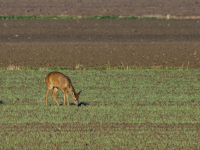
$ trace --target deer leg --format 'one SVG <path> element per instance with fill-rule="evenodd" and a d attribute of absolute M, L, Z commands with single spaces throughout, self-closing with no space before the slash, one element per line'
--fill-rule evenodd
<path fill-rule="evenodd" d="M 65 105 L 65 92 L 64 94 L 64 98 L 63 105 Z"/>
<path fill-rule="evenodd" d="M 58 89 L 55 87 L 53 89 L 52 96 L 57 105 L 59 106 L 59 104 L 56 99 L 55 95 Z"/>
<path fill-rule="evenodd" d="M 64 98 L 63 105 L 65 105 L 65 92 L 66 91 L 62 90 L 64 95 Z"/>
<path fill-rule="evenodd" d="M 70 104 L 69 103 L 68 94 L 69 93 L 65 92 L 65 96 L 67 97 L 67 104 L 69 107 Z"/>
<path fill-rule="evenodd" d="M 46 93 L 45 97 L 46 103 L 47 106 L 48 100 L 47 100 L 50 90 L 52 89 L 48 87 Z"/>
<path fill-rule="evenodd" d="M 65 91 L 62 89 L 61 89 L 64 95 L 64 98 L 63 105 L 65 105 Z"/>

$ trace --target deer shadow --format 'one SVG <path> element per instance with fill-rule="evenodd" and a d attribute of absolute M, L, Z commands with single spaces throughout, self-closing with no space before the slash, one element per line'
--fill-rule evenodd
<path fill-rule="evenodd" d="M 83 105 L 84 106 L 89 105 L 90 104 L 86 102 L 81 102 L 77 105 L 73 104 L 75 103 L 70 103 L 70 106 L 78 106 L 79 107 Z M 64 105 L 62 104 L 61 102 L 60 106 Z M 66 106 L 68 106 L 67 104 Z"/>
<path fill-rule="evenodd" d="M 4 102 L 2 101 L 0 101 L 0 104 L 4 104 Z"/>
<path fill-rule="evenodd" d="M 89 103 L 85 102 L 80 102 L 78 105 L 78 107 L 83 105 L 84 106 L 89 105 Z"/>

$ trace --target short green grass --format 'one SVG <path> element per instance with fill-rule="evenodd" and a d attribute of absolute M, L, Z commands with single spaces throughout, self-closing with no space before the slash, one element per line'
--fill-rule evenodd
<path fill-rule="evenodd" d="M 15 16 L 1 15 L 0 18 L 0 20 L 5 20 L 22 19 L 164 19 L 167 17 L 154 17 L 144 16 L 140 17 L 132 15 L 133 16 L 115 16 L 105 15 L 99 16 L 101 15 L 87 16 L 65 16 L 47 15 L 49 16 L 42 15 L 36 16 L 38 15 L 23 15 Z"/>
<path fill-rule="evenodd" d="M 31 20 L 29 19 L 200 19 L 200 16 L 180 16 L 182 17 L 174 16 L 169 17 L 167 16 L 135 16 L 136 15 L 128 16 L 122 16 L 102 15 L 86 16 L 76 16 L 60 15 L 19 15 L 15 16 L 5 15 L 0 15 L 0 20 L 6 20 L 27 19 Z"/>
<path fill-rule="evenodd" d="M 138 149 L 159 148 L 157 149 L 168 148 L 200 148 L 199 142 L 198 127 L 195 126 L 200 123 L 200 111 L 199 107 L 200 101 L 200 71 L 197 69 L 160 69 L 124 70 L 116 69 L 107 70 L 103 69 L 97 70 L 68 70 L 64 69 L 59 71 L 70 77 L 73 84 L 77 92 L 81 90 L 80 101 L 90 104 L 85 106 L 57 106 L 49 93 L 48 106 L 45 106 L 45 98 L 46 86 L 44 79 L 51 70 L 45 69 L 24 68 L 20 70 L 10 70 L 0 69 L 0 76 L 1 95 L 0 114 L 0 144 L 0 149 L 48 149 L 106 149 L 128 149 L 133 148 Z M 58 91 L 56 96 L 61 105 L 63 101 L 63 95 L 61 91 Z M 175 125 L 174 128 L 153 127 L 152 125 Z M 115 124 L 116 128 L 112 127 L 104 128 L 107 124 Z M 72 126 L 68 128 L 61 126 L 64 124 Z M 81 129 L 80 124 L 86 126 Z M 99 127 L 91 127 L 91 125 L 96 125 Z M 72 97 L 70 96 L 70 102 L 72 103 Z M 54 127 L 49 127 L 50 123 Z"/>

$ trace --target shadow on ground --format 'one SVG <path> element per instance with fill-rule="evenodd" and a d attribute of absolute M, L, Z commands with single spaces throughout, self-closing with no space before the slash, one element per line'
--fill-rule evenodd
<path fill-rule="evenodd" d="M 80 106 L 85 106 L 90 104 L 86 102 L 80 102 L 78 105 L 78 108 Z M 70 103 L 70 106 L 77 106 L 77 105 L 73 104 L 75 103 Z M 61 102 L 60 106 L 64 105 L 62 104 Z M 67 103 L 66 106 L 68 106 Z"/>
<path fill-rule="evenodd" d="M 85 102 L 80 102 L 78 105 L 78 107 L 83 105 L 84 106 L 89 105 L 89 103 Z"/>
<path fill-rule="evenodd" d="M 0 101 L 0 104 L 3 104 L 3 101 Z"/>

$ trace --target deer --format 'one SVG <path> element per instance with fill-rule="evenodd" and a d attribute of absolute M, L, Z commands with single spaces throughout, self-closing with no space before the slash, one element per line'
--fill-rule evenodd
<path fill-rule="evenodd" d="M 78 106 L 79 104 L 79 98 L 81 91 L 77 93 L 76 92 L 69 77 L 59 72 L 50 72 L 45 79 L 45 80 L 47 87 L 46 96 L 45 94 L 46 105 L 48 104 L 48 100 L 47 100 L 50 90 L 53 88 L 52 96 L 57 105 L 59 106 L 59 103 L 57 101 L 55 96 L 58 89 L 60 89 L 64 94 L 64 100 L 63 105 L 65 105 L 65 97 L 67 97 L 67 105 L 69 106 L 68 92 L 72 95 L 74 103 L 74 104 Z"/>

